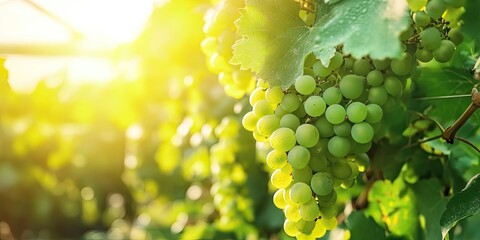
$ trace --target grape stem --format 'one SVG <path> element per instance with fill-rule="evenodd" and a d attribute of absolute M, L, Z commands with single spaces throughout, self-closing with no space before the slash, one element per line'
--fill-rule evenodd
<path fill-rule="evenodd" d="M 480 106 L 480 94 L 476 88 L 473 88 L 471 93 L 472 101 L 470 104 L 460 117 L 450 126 L 443 132 L 442 137 L 447 143 L 453 144 L 455 137 L 456 132 L 459 130 L 472 115 Z M 478 148 L 476 148 L 477 150 L 478 152 Z"/>

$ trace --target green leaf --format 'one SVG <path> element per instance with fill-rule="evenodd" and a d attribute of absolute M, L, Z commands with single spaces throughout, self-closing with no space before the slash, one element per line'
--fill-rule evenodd
<path fill-rule="evenodd" d="M 297 77 L 303 73 L 303 62 L 306 55 L 313 52 L 317 58 L 321 59 L 323 64 L 327 65 L 336 46 L 343 44 L 343 51 L 358 58 L 368 55 L 377 59 L 398 57 L 402 54 L 401 46 L 398 36 L 408 25 L 406 6 L 406 2 L 393 0 L 356 0 L 342 1 L 332 5 L 326 4 L 321 0 L 317 0 L 315 25 L 309 29 L 299 17 L 299 4 L 293 1 L 275 0 L 268 1 L 258 0 L 248 0 L 241 17 L 237 23 L 239 27 L 238 34 L 243 37 L 234 44 L 234 55 L 230 62 L 234 64 L 240 64 L 242 69 L 250 69 L 256 72 L 258 76 L 265 79 L 272 85 L 280 85 L 284 88 L 289 87 Z"/>
<path fill-rule="evenodd" d="M 374 239 L 378 240 L 387 239 L 385 234 L 385 230 L 376 223 L 371 217 L 367 218 L 363 212 L 352 212 L 348 217 L 346 221 L 347 228 L 351 231 L 351 240 Z"/>
<path fill-rule="evenodd" d="M 478 24 L 480 21 L 480 16 L 478 13 L 478 9 L 480 9 L 480 1 L 476 0 L 468 0 L 465 7 L 466 11 L 465 12 L 462 16 L 462 21 L 463 19 L 464 23 L 461 28 L 464 33 L 469 36 L 478 44 L 480 44 L 480 31 L 478 31 Z"/>
<path fill-rule="evenodd" d="M 480 213 L 480 174 L 478 174 L 468 181 L 466 186 L 463 190 L 452 197 L 448 202 L 446 208 L 441 217 L 440 221 L 442 232 L 443 239 L 445 238 L 451 228 L 460 220 L 476 214 Z"/>

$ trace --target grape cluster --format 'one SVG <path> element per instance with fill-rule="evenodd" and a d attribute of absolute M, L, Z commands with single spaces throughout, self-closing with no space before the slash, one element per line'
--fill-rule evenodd
<path fill-rule="evenodd" d="M 207 58 L 207 65 L 211 71 L 218 74 L 219 81 L 222 85 L 227 95 L 238 99 L 249 93 L 254 89 L 255 85 L 254 77 L 251 72 L 240 70 L 239 66 L 229 65 L 228 60 L 232 58 L 232 46 L 237 38 L 235 34 L 236 28 L 234 21 L 240 17 L 239 8 L 244 7 L 244 1 L 234 0 L 223 0 L 209 10 L 205 15 L 205 24 L 203 30 L 206 35 L 205 39 L 201 42 L 201 48 Z"/>
<path fill-rule="evenodd" d="M 401 34 L 400 38 L 404 41 L 406 45 L 417 60 L 424 63 L 429 62 L 433 59 L 441 63 L 445 63 L 451 60 L 456 50 L 456 45 L 460 44 L 463 40 L 463 36 L 460 30 L 460 26 L 458 20 L 460 9 L 465 2 L 461 0 L 430 0 L 428 1 L 409 1 L 409 6 L 412 13 L 412 25 L 405 31 Z"/>

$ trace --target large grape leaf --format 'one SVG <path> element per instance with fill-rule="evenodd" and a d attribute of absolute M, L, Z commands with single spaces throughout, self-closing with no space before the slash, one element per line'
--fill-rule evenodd
<path fill-rule="evenodd" d="M 447 235 L 449 230 L 460 220 L 476 214 L 480 214 L 480 173 L 471 179 L 467 184 L 465 188 L 460 192 L 454 195 L 448 202 L 446 206 L 446 210 L 443 212 L 440 221 L 443 239 Z"/>
<path fill-rule="evenodd" d="M 349 0 L 341 1 L 335 4 L 326 4 L 321 0 L 317 0 L 316 19 L 313 27 L 307 27 L 299 16 L 299 4 L 291 0 L 272 0 L 268 1 L 258 0 L 247 0 L 247 4 L 238 23 L 238 35 L 243 36 L 234 45 L 234 55 L 230 62 L 234 64 L 240 64 L 242 69 L 251 69 L 260 77 L 266 79 L 271 85 L 280 85 L 285 88 L 290 86 L 296 77 L 301 76 L 303 69 L 303 60 L 308 53 L 313 52 L 326 66 L 336 46 L 343 44 L 344 52 L 358 58 L 368 55 L 376 59 L 400 57 L 401 51 L 401 44 L 397 36 L 408 26 L 406 6 L 406 1 L 398 0 Z"/>

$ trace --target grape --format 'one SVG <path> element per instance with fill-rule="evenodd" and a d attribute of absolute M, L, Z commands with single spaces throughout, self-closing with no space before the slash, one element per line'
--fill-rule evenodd
<path fill-rule="evenodd" d="M 269 141 L 269 137 L 267 136 L 265 136 L 259 133 L 257 129 L 255 128 L 253 132 L 253 136 L 256 141 L 259 142 L 267 142 Z"/>
<path fill-rule="evenodd" d="M 351 142 L 351 153 L 357 154 L 361 154 L 366 152 L 369 151 L 372 145 L 372 142 L 368 142 L 363 144 L 359 143 L 352 139 Z"/>
<path fill-rule="evenodd" d="M 315 79 L 311 76 L 307 75 L 302 75 L 297 78 L 294 85 L 297 92 L 303 95 L 308 95 L 312 93 L 315 89 L 316 87 L 316 83 Z"/>
<path fill-rule="evenodd" d="M 275 87 L 267 89 L 265 93 L 265 97 L 268 102 L 273 105 L 278 105 L 282 101 L 284 94 L 281 88 L 282 87 L 276 86 Z"/>
<path fill-rule="evenodd" d="M 369 123 L 363 122 L 362 123 L 358 123 L 353 125 L 351 131 L 352 138 L 357 142 L 360 143 L 366 143 L 372 140 L 374 133 L 374 131 L 372 127 Z"/>
<path fill-rule="evenodd" d="M 446 6 L 443 0 L 430 0 L 426 5 L 426 13 L 433 18 L 436 19 L 440 18 L 446 9 Z"/>
<path fill-rule="evenodd" d="M 293 169 L 290 163 L 287 162 L 284 166 L 280 169 L 283 173 L 291 175 L 293 171 Z M 288 157 L 287 155 L 287 159 L 288 161 Z"/>
<path fill-rule="evenodd" d="M 288 161 L 293 168 L 297 169 L 301 169 L 307 166 L 310 159 L 310 152 L 305 147 L 297 145 L 290 150 L 287 155 L 288 159 Z"/>
<path fill-rule="evenodd" d="M 402 57 L 402 58 L 397 59 L 393 59 L 391 62 L 391 68 L 394 73 L 401 76 L 403 75 L 407 75 L 412 69 L 412 57 L 410 53 L 405 53 Z"/>
<path fill-rule="evenodd" d="M 305 68 L 309 68 L 313 67 L 313 65 L 317 59 L 313 53 L 309 53 L 311 54 L 308 54 L 304 61 L 304 66 Z"/>
<path fill-rule="evenodd" d="M 352 175 L 352 170 L 348 164 L 345 161 L 339 160 L 332 162 L 331 169 L 333 177 L 340 180 L 344 180 L 348 178 Z"/>
<path fill-rule="evenodd" d="M 330 62 L 328 66 L 328 69 L 333 71 L 334 70 L 338 69 L 342 64 L 343 62 L 343 54 L 338 52 L 335 52 L 334 56 L 330 59 Z"/>
<path fill-rule="evenodd" d="M 293 169 L 292 172 L 293 178 L 295 181 L 296 182 L 303 182 L 309 184 L 313 175 L 312 170 L 308 165 L 307 166 L 301 169 Z M 311 159 L 309 162 L 310 163 Z"/>
<path fill-rule="evenodd" d="M 283 173 L 280 169 L 276 169 L 272 174 L 270 180 L 273 186 L 278 189 L 283 188 L 287 188 L 285 187 L 289 186 L 292 181 L 292 178 L 290 174 Z"/>
<path fill-rule="evenodd" d="M 328 165 L 328 161 L 324 154 L 319 154 L 318 156 L 313 154 L 311 154 L 311 158 L 309 162 L 309 166 L 313 172 L 314 171 L 317 172 L 326 170 Z"/>
<path fill-rule="evenodd" d="M 367 115 L 365 119 L 365 121 L 371 124 L 380 122 L 383 116 L 383 111 L 381 107 L 379 105 L 375 104 L 369 104 L 365 107 L 367 107 Z"/>
<path fill-rule="evenodd" d="M 306 116 L 307 114 L 305 110 L 305 108 L 303 104 L 300 106 L 303 106 L 298 108 L 292 113 L 295 115 L 299 118 L 301 119 L 302 118 Z"/>
<path fill-rule="evenodd" d="M 333 190 L 333 180 L 330 174 L 325 172 L 318 172 L 313 175 L 313 176 L 311 180 L 311 187 L 314 193 L 319 196 L 325 196 L 330 194 Z"/>
<path fill-rule="evenodd" d="M 388 93 L 384 87 L 383 86 L 380 86 L 376 87 L 371 87 L 368 93 L 368 101 L 371 103 L 377 104 L 381 106 L 385 104 L 387 101 L 388 97 Z"/>
<path fill-rule="evenodd" d="M 452 41 L 448 40 L 442 40 L 441 43 L 440 47 L 436 49 L 433 51 L 433 55 L 436 61 L 443 63 L 447 62 L 452 58 L 454 53 L 455 53 L 455 45 Z"/>
<path fill-rule="evenodd" d="M 279 128 L 280 124 L 280 119 L 276 116 L 274 114 L 270 114 L 264 116 L 259 119 L 256 125 L 257 129 L 259 133 L 265 136 L 270 136 L 275 130 Z"/>
<path fill-rule="evenodd" d="M 299 208 L 297 205 L 291 204 L 287 204 L 287 205 L 284 210 L 284 212 L 286 219 L 296 222 L 300 220 L 301 220 L 300 211 L 299 213 Z"/>
<path fill-rule="evenodd" d="M 300 205 L 299 212 L 300 210 L 300 215 L 303 220 L 310 221 L 314 221 L 320 214 L 319 206 L 318 206 L 316 201 L 310 195 L 310 198 L 308 202 L 304 204 Z M 309 187 L 308 187 L 309 189 L 311 188 Z"/>
<path fill-rule="evenodd" d="M 315 226 L 313 230 L 312 229 L 312 234 L 315 238 L 319 238 L 323 237 L 326 233 L 326 229 L 321 222 L 320 222 L 318 218 L 315 223 Z"/>
<path fill-rule="evenodd" d="M 280 209 L 284 209 L 285 208 L 287 204 L 283 196 L 285 190 L 282 188 L 283 189 L 279 189 L 274 193 L 273 198 L 273 202 L 276 207 Z"/>
<path fill-rule="evenodd" d="M 325 112 L 326 106 L 326 104 L 323 98 L 319 96 L 310 96 L 304 103 L 304 109 L 307 114 L 313 117 L 317 117 L 321 115 Z"/>
<path fill-rule="evenodd" d="M 460 30 L 460 28 L 456 27 L 457 28 L 452 28 L 448 33 L 448 37 L 455 45 L 459 45 L 462 41 L 463 43 L 463 35 Z"/>
<path fill-rule="evenodd" d="M 442 38 L 440 31 L 436 28 L 434 27 L 430 27 L 420 32 L 420 41 L 424 47 L 428 50 L 434 50 L 440 46 Z"/>
<path fill-rule="evenodd" d="M 207 55 L 211 55 L 217 51 L 218 45 L 217 39 L 213 37 L 207 37 L 201 41 L 201 50 Z"/>
<path fill-rule="evenodd" d="M 386 78 L 384 84 L 385 89 L 387 92 L 388 93 L 394 97 L 398 98 L 402 96 L 403 90 L 403 85 L 401 81 L 397 78 L 392 76 L 390 76 Z"/>
<path fill-rule="evenodd" d="M 378 70 L 384 70 L 388 68 L 389 66 L 390 68 L 390 61 L 392 60 L 388 59 L 378 60 L 379 59 L 374 59 L 373 62 L 374 67 Z"/>
<path fill-rule="evenodd" d="M 258 120 L 258 118 L 253 111 L 249 111 L 251 112 L 246 113 L 242 119 L 242 124 L 245 129 L 249 131 L 253 131 L 256 129 L 256 125 Z"/>
<path fill-rule="evenodd" d="M 287 154 L 284 152 L 276 150 L 271 150 L 268 154 L 266 158 L 266 162 L 269 167 L 273 169 L 278 169 L 284 167 L 287 162 Z"/>
<path fill-rule="evenodd" d="M 315 222 L 313 221 L 308 221 L 301 219 L 296 223 L 296 225 L 297 229 L 302 233 L 306 234 L 307 235 L 311 234 L 311 233 L 315 226 Z"/>
<path fill-rule="evenodd" d="M 310 188 L 310 186 L 305 183 L 301 182 L 296 182 L 296 183 L 292 185 L 289 191 L 290 191 L 290 197 L 292 201 L 299 205 L 307 203 L 312 197 L 312 192 Z"/>
<path fill-rule="evenodd" d="M 351 126 L 349 122 L 343 121 L 345 122 L 339 123 L 341 124 L 334 125 L 334 131 L 337 136 L 346 137 L 350 136 Z"/>
<path fill-rule="evenodd" d="M 299 107 L 301 103 L 300 100 L 297 95 L 293 94 L 294 93 L 290 93 L 285 95 L 284 95 L 282 99 L 281 105 L 284 110 L 289 113 L 294 112 Z"/>
<path fill-rule="evenodd" d="M 324 227 L 329 230 L 330 230 L 334 229 L 337 225 L 337 219 L 335 218 L 323 218 L 319 219 L 319 220 Z"/>
<path fill-rule="evenodd" d="M 401 41 L 405 41 L 411 38 L 414 34 L 414 28 L 410 26 L 407 26 L 409 27 L 400 34 L 400 39 Z"/>
<path fill-rule="evenodd" d="M 355 61 L 352 57 L 346 57 L 348 58 L 344 58 L 344 68 L 347 70 L 353 70 L 353 68 Z"/>
<path fill-rule="evenodd" d="M 371 70 L 371 66 L 368 60 L 366 59 L 360 59 L 356 61 L 355 62 L 353 66 L 353 72 L 358 75 L 362 76 L 366 76 Z"/>
<path fill-rule="evenodd" d="M 289 113 L 282 116 L 282 118 L 280 120 L 280 127 L 284 127 L 289 128 L 295 131 L 300 125 L 300 121 L 298 117 L 296 115 Z"/>
<path fill-rule="evenodd" d="M 459 8 L 465 5 L 465 0 L 444 0 L 445 3 L 454 8 Z"/>
<path fill-rule="evenodd" d="M 317 196 L 318 200 L 318 205 L 323 208 L 330 207 L 334 204 L 335 204 L 336 200 L 337 200 L 337 196 L 336 191 L 333 190 L 328 194 L 324 196 Z"/>
<path fill-rule="evenodd" d="M 355 123 L 357 123 L 361 122 L 366 118 L 367 114 L 367 110 L 366 105 L 360 102 L 353 102 L 348 106 L 346 111 L 348 119 L 352 122 Z"/>
<path fill-rule="evenodd" d="M 428 0 L 407 0 L 409 8 L 412 10 L 410 11 L 417 11 L 421 9 L 426 4 Z"/>
<path fill-rule="evenodd" d="M 426 14 L 426 13 L 422 11 L 418 11 L 413 14 L 413 18 L 415 23 L 417 27 L 423 27 L 427 26 L 430 22 L 431 21 L 430 16 Z"/>
<path fill-rule="evenodd" d="M 283 228 L 285 232 L 288 236 L 293 237 L 294 237 L 301 233 L 300 232 L 297 228 L 296 226 L 296 222 L 288 219 L 287 218 L 284 222 Z"/>
<path fill-rule="evenodd" d="M 338 124 L 344 121 L 346 116 L 346 112 L 343 106 L 342 106 L 338 104 L 335 104 L 328 107 L 325 113 L 325 116 L 328 122 L 329 122 L 332 124 Z"/>
<path fill-rule="evenodd" d="M 351 145 L 348 139 L 343 137 L 335 136 L 329 140 L 328 145 L 328 149 L 330 153 L 334 156 L 339 157 L 344 157 L 349 153 L 351 146 Z M 373 134 L 373 128 L 372 130 L 372 136 Z M 353 132 L 353 128 L 352 126 L 352 130 Z M 357 125 L 356 123 L 354 126 Z"/>
<path fill-rule="evenodd" d="M 349 99 L 353 99 L 357 98 L 362 94 L 363 90 L 363 81 L 362 77 L 355 75 L 346 75 L 341 79 L 339 84 L 340 90 L 343 96 Z"/>
<path fill-rule="evenodd" d="M 272 114 L 274 113 L 274 109 L 272 105 L 266 100 L 260 100 L 254 104 L 253 107 L 253 111 L 257 117 L 260 117 L 266 115 Z"/>
<path fill-rule="evenodd" d="M 280 128 L 274 131 L 270 137 L 270 145 L 271 145 L 273 149 L 286 152 L 293 148 L 294 147 L 296 143 L 295 132 L 291 129 L 283 127 Z"/>
<path fill-rule="evenodd" d="M 307 148 L 313 147 L 314 146 L 318 143 L 319 137 L 319 133 L 316 127 L 310 124 L 302 124 L 297 128 L 295 133 L 296 135 L 296 139 L 299 144 Z"/>
<path fill-rule="evenodd" d="M 328 76 L 331 72 L 331 70 L 326 67 L 322 64 L 320 60 L 318 60 L 314 63 L 313 68 L 314 74 L 320 77 L 324 77 Z"/>
<path fill-rule="evenodd" d="M 323 98 L 326 104 L 329 105 L 337 104 L 341 102 L 342 98 L 342 94 L 340 90 L 336 87 L 328 87 L 323 93 Z"/>
<path fill-rule="evenodd" d="M 378 70 L 374 70 L 370 72 L 369 72 L 367 76 L 367 81 L 370 86 L 378 86 L 382 84 L 384 79 L 383 78 L 383 73 Z"/>
<path fill-rule="evenodd" d="M 330 207 L 324 208 L 325 207 L 320 207 L 320 210 L 321 214 L 320 214 L 322 218 L 334 218 L 336 215 L 336 211 L 335 209 Z"/>
<path fill-rule="evenodd" d="M 415 54 L 416 58 L 420 61 L 425 63 L 431 61 L 433 59 L 433 55 L 431 51 L 424 49 L 418 49 Z"/>
<path fill-rule="evenodd" d="M 324 137 L 329 137 L 333 136 L 334 133 L 333 126 L 325 117 L 322 117 L 318 119 L 317 120 L 315 123 L 315 126 L 317 129 L 319 133 L 319 136 Z"/>

